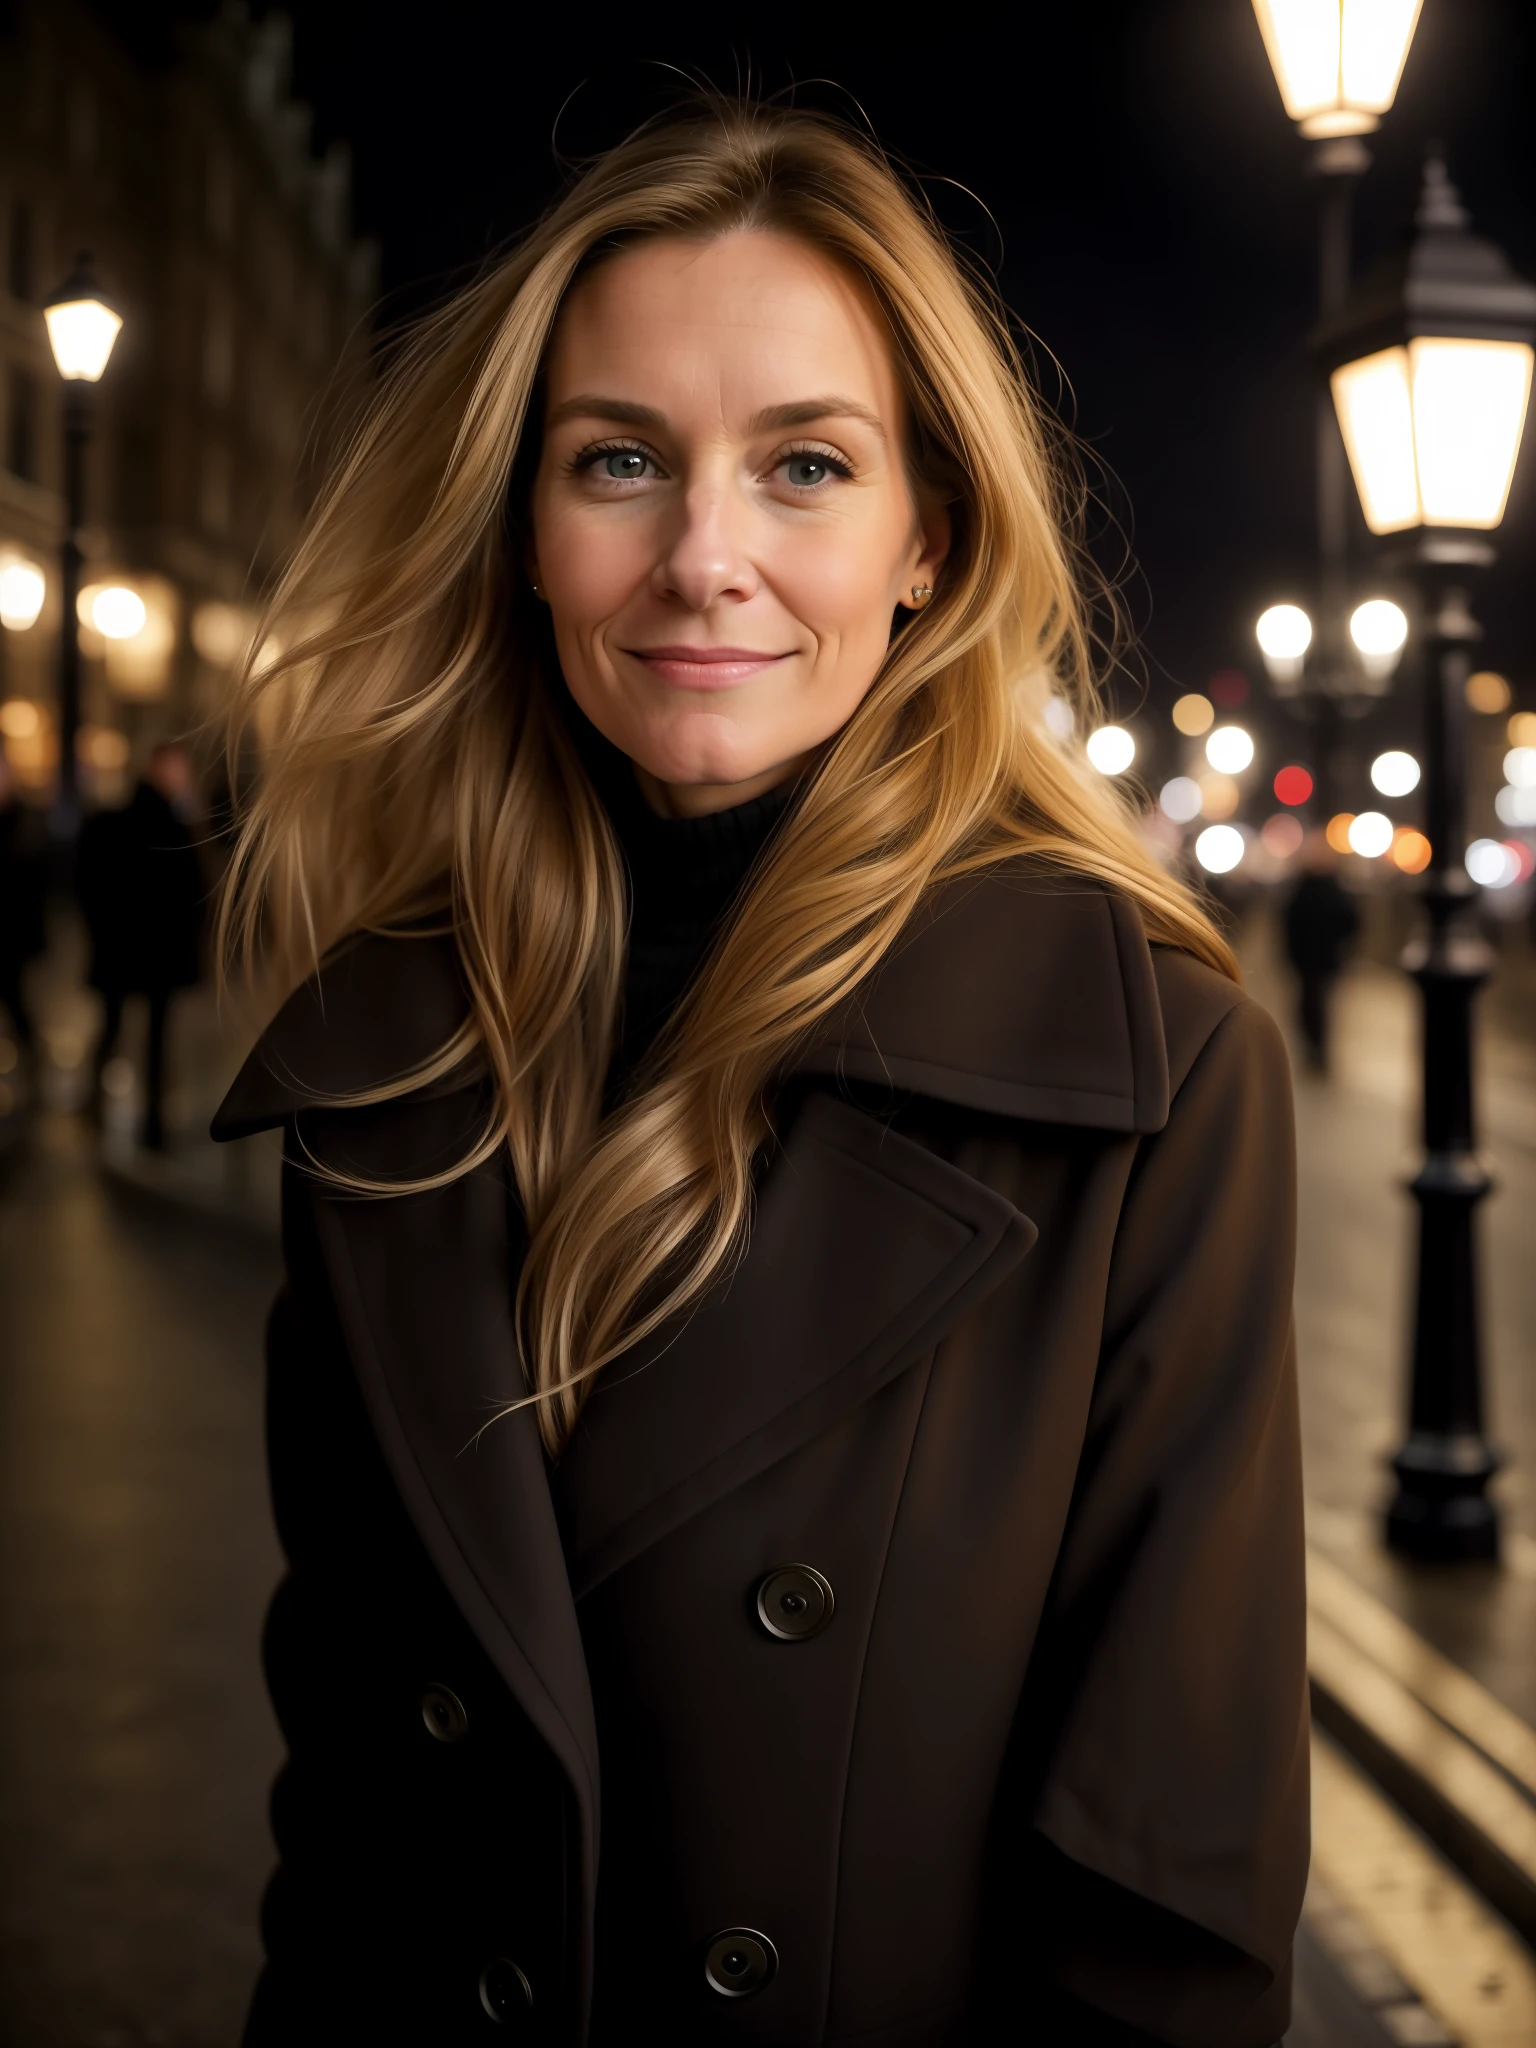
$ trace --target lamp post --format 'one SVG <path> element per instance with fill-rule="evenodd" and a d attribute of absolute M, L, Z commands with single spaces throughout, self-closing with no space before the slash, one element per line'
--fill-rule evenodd
<path fill-rule="evenodd" d="M 1366 521 L 1376 535 L 1403 535 L 1397 562 L 1417 584 L 1423 620 L 1425 819 L 1431 850 L 1423 894 L 1427 927 L 1403 957 L 1422 994 L 1424 1161 L 1410 1185 L 1420 1209 L 1408 1437 L 1392 1461 L 1398 1486 L 1386 1520 L 1389 1545 L 1414 1556 L 1447 1561 L 1494 1558 L 1498 1549 L 1497 1514 L 1485 1490 L 1498 1462 L 1484 1432 L 1475 1215 L 1492 1183 L 1477 1156 L 1472 1084 L 1473 998 L 1490 971 L 1491 956 L 1473 917 L 1474 888 L 1465 868 L 1465 686 L 1479 629 L 1470 612 L 1469 583 L 1494 557 L 1482 535 L 1501 521 L 1517 458 L 1536 356 L 1536 287 L 1515 275 L 1497 247 L 1474 236 L 1440 159 L 1427 162 L 1415 236 L 1407 250 L 1377 267 L 1312 339 L 1319 365 L 1326 375 Z"/>
<path fill-rule="evenodd" d="M 77 609 L 82 558 L 79 535 L 84 523 L 85 454 L 91 427 L 90 409 L 82 385 L 97 383 L 105 370 L 123 320 L 102 294 L 87 255 L 80 253 L 74 269 L 43 307 L 48 335 L 58 372 L 65 385 L 64 418 L 65 523 L 61 552 L 61 627 L 59 669 L 59 777 L 54 829 L 61 840 L 72 840 L 80 824 L 76 743 L 80 722 L 80 657 Z"/>
<path fill-rule="evenodd" d="M 1373 160 L 1361 137 L 1376 130 L 1393 102 L 1418 19 L 1421 0 L 1254 0 L 1254 9 L 1286 112 L 1310 146 L 1309 173 L 1315 178 L 1318 198 L 1318 306 L 1322 320 L 1335 315 L 1348 295 L 1354 186 Z M 1316 501 L 1320 597 L 1317 640 L 1311 659 L 1319 802 L 1330 810 L 1338 699 L 1351 693 L 1356 678 L 1343 630 L 1347 610 L 1348 484 L 1344 453 L 1326 393 L 1321 393 L 1315 423 Z"/>

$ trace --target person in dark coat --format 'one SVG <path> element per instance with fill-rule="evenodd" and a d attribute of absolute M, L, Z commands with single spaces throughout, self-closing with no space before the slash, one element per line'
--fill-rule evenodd
<path fill-rule="evenodd" d="M 1310 833 L 1303 847 L 1303 871 L 1284 909 L 1284 931 L 1287 956 L 1298 977 L 1298 1020 L 1312 1070 L 1325 1074 L 1329 1064 L 1331 992 L 1348 950 L 1358 934 L 1360 920 L 1356 903 L 1338 880 L 1338 861 L 1321 830 Z"/>
<path fill-rule="evenodd" d="M 268 746 L 233 866 L 232 938 L 264 936 L 295 986 L 227 1094 L 214 1135 L 283 1129 L 285 1281 L 267 1330 L 269 1467 L 286 1571 L 266 1623 L 264 1665 L 286 1746 L 247 2048 L 354 2040 L 901 2048 L 1272 2048 L 1288 2024 L 1291 1945 L 1306 1877 L 1308 1740 L 1299 1438 L 1291 1318 L 1295 1178 L 1287 1054 L 1200 906 L 1155 865 L 1111 793 L 1045 726 L 1046 684 L 1084 683 L 1077 595 L 1026 386 L 938 233 L 868 143 L 810 115 L 713 108 L 638 136 L 587 171 L 546 222 L 407 350 L 289 573 L 273 665 L 239 699 Z"/>
<path fill-rule="evenodd" d="M 91 940 L 89 984 L 103 995 L 104 1017 L 93 1058 L 93 1101 L 99 1112 L 104 1070 L 118 1047 L 127 997 L 142 992 L 148 1002 L 143 1143 L 152 1150 L 165 1144 L 164 1104 L 168 1013 L 175 993 L 199 981 L 207 889 L 205 875 L 188 819 L 195 794 L 189 757 L 181 745 L 163 744 L 153 750 L 146 770 L 125 808 L 94 813 L 81 830 L 75 884 Z"/>
<path fill-rule="evenodd" d="M 23 1054 L 31 1055 L 36 1045 L 36 1029 L 23 984 L 23 968 L 44 949 L 44 864 L 34 820 L 17 796 L 12 770 L 0 748 L 0 1008 L 5 1011 Z"/>

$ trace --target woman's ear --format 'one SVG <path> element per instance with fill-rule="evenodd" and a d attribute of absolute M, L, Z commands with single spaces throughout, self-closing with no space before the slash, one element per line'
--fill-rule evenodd
<path fill-rule="evenodd" d="M 951 548 L 953 533 L 949 505 L 936 496 L 925 494 L 920 502 L 918 530 L 914 540 L 905 587 L 900 600 L 908 609 L 919 610 L 925 607 L 938 587 L 940 575 Z"/>

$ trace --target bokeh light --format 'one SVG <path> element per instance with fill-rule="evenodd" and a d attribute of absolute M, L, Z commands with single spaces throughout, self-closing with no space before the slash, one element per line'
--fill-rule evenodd
<path fill-rule="evenodd" d="M 1331 817 L 1325 829 L 1325 835 L 1328 845 L 1336 852 L 1342 854 L 1351 851 L 1349 833 L 1355 819 L 1354 814 L 1342 812 Z"/>
<path fill-rule="evenodd" d="M 1418 874 L 1428 866 L 1432 853 L 1431 843 L 1423 833 L 1411 827 L 1399 827 L 1394 837 L 1389 854 L 1394 864 L 1405 874 Z"/>
<path fill-rule="evenodd" d="M 1515 850 L 1504 843 L 1481 837 L 1469 844 L 1465 856 L 1465 867 L 1470 878 L 1481 887 L 1493 890 L 1506 888 L 1519 879 L 1521 863 Z"/>
<path fill-rule="evenodd" d="M 1250 765 L 1254 756 L 1254 744 L 1249 734 L 1241 726 L 1227 725 L 1216 728 L 1206 741 L 1206 757 L 1212 768 L 1223 774 L 1232 775 L 1240 773 Z"/>
<path fill-rule="evenodd" d="M 1536 789 L 1506 786 L 1496 793 L 1494 801 L 1495 812 L 1502 824 L 1516 828 L 1536 827 Z"/>
<path fill-rule="evenodd" d="M 1197 779 L 1201 794 L 1203 814 L 1214 821 L 1230 818 L 1238 809 L 1241 799 L 1241 793 L 1236 782 L 1229 776 L 1208 770 Z"/>
<path fill-rule="evenodd" d="M 137 592 L 125 586 L 109 585 L 96 590 L 91 596 L 89 606 L 89 623 L 105 638 L 116 640 L 130 640 L 143 630 L 147 620 L 147 607 Z"/>
<path fill-rule="evenodd" d="M 1348 831 L 1348 841 L 1351 851 L 1364 858 L 1379 858 L 1390 849 L 1395 835 L 1395 829 L 1391 820 L 1382 813 L 1375 811 L 1369 811 L 1354 816 Z"/>
<path fill-rule="evenodd" d="M 1273 784 L 1274 795 L 1279 802 L 1292 806 L 1299 806 L 1309 802 L 1314 790 L 1313 777 L 1306 768 L 1293 763 L 1277 771 Z"/>
<path fill-rule="evenodd" d="M 1526 882 L 1536 871 L 1536 854 L 1525 840 L 1513 840 L 1503 842 L 1507 851 L 1514 856 L 1518 871 L 1515 878 L 1517 882 Z"/>
<path fill-rule="evenodd" d="M 1406 643 L 1409 622 L 1401 607 L 1387 599 L 1372 599 L 1361 604 L 1351 613 L 1348 625 L 1350 637 L 1357 650 L 1365 655 L 1380 656 L 1397 653 Z"/>
<path fill-rule="evenodd" d="M 1172 709 L 1172 720 L 1177 730 L 1190 737 L 1197 737 L 1209 731 L 1215 719 L 1214 705 L 1201 693 L 1189 693 L 1180 697 Z"/>
<path fill-rule="evenodd" d="M 1507 736 L 1511 746 L 1536 746 L 1536 712 L 1518 712 L 1508 720 Z"/>
<path fill-rule="evenodd" d="M 1510 687 L 1505 677 L 1495 671 L 1481 670 L 1468 675 L 1465 687 L 1465 698 L 1472 711 L 1488 715 L 1497 715 L 1507 710 L 1511 697 Z"/>
<path fill-rule="evenodd" d="M 1177 824 L 1188 823 L 1201 814 L 1203 807 L 1203 795 L 1199 784 L 1189 776 L 1171 778 L 1163 787 L 1159 796 L 1159 805 L 1165 816 Z"/>
<path fill-rule="evenodd" d="M 1393 798 L 1405 796 L 1418 786 L 1420 779 L 1420 769 L 1417 760 L 1409 753 L 1399 750 L 1390 750 L 1376 757 L 1371 766 L 1370 777 L 1373 785 L 1382 795 Z"/>
<path fill-rule="evenodd" d="M 1255 634 L 1262 653 L 1271 658 L 1283 661 L 1297 660 L 1306 653 L 1312 642 L 1313 630 L 1311 619 L 1302 608 L 1288 603 L 1268 607 L 1256 621 Z"/>
<path fill-rule="evenodd" d="M 1517 745 L 1504 755 L 1503 770 L 1507 783 L 1518 789 L 1536 788 L 1536 745 Z"/>
<path fill-rule="evenodd" d="M 1246 849 L 1242 833 L 1233 826 L 1220 824 L 1208 827 L 1200 833 L 1195 843 L 1195 856 L 1201 867 L 1211 874 L 1227 874 L 1239 865 Z"/>
<path fill-rule="evenodd" d="M 39 732 L 42 722 L 40 710 L 36 704 L 23 699 L 12 699 L 0 704 L 0 733 L 7 739 L 24 741 L 34 738 Z"/>
<path fill-rule="evenodd" d="M 1086 745 L 1087 758 L 1097 771 L 1107 776 L 1117 775 L 1126 771 L 1134 761 L 1136 750 L 1134 739 L 1128 730 L 1118 725 L 1105 725 L 1094 731 L 1088 738 Z"/>
<path fill-rule="evenodd" d="M 13 558 L 0 563 L 0 624 L 12 631 L 25 631 L 34 624 L 40 614 L 46 593 L 46 576 L 38 565 L 28 560 Z"/>
<path fill-rule="evenodd" d="M 1283 812 L 1271 816 L 1263 826 L 1260 837 L 1265 850 L 1276 859 L 1289 859 L 1299 850 L 1304 838 L 1303 826 L 1293 814 Z"/>

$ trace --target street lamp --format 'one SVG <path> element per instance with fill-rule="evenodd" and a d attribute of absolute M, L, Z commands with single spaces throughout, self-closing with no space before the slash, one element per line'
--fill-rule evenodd
<path fill-rule="evenodd" d="M 100 291 L 88 256 L 81 253 L 74 269 L 43 307 L 48 336 L 59 374 L 64 383 L 65 525 L 61 551 L 61 592 L 59 778 L 55 828 L 62 839 L 72 838 L 79 824 L 78 774 L 75 753 L 80 721 L 80 657 L 77 606 L 82 558 L 79 538 L 84 522 L 84 465 L 91 424 L 90 410 L 82 386 L 97 382 L 105 370 L 123 320 Z"/>
<path fill-rule="evenodd" d="M 1420 11 L 1421 0 L 1254 0 L 1255 11 L 1287 113 L 1309 140 L 1351 137 L 1374 131 L 1393 102 Z"/>
<path fill-rule="evenodd" d="M 1425 872 L 1426 932 L 1403 955 L 1423 1001 L 1423 1164 L 1410 1185 L 1419 1206 L 1418 1263 L 1408 1438 L 1393 1460 L 1398 1486 L 1386 1522 L 1388 1544 L 1412 1555 L 1444 1561 L 1497 1556 L 1498 1517 L 1485 1491 L 1498 1461 L 1484 1433 L 1474 1216 L 1492 1183 L 1476 1154 L 1472 1094 L 1472 999 L 1491 969 L 1491 955 L 1471 913 L 1475 889 L 1466 864 L 1465 687 L 1478 628 L 1467 601 L 1471 575 L 1494 559 L 1483 533 L 1502 518 L 1523 429 L 1536 337 L 1536 287 L 1515 275 L 1497 247 L 1474 236 L 1442 162 L 1433 156 L 1426 167 L 1416 233 L 1407 251 L 1378 266 L 1313 338 L 1314 351 L 1329 383 L 1367 522 L 1375 533 L 1400 536 L 1398 563 L 1417 583 L 1425 630 L 1423 766 L 1430 856 Z"/>

